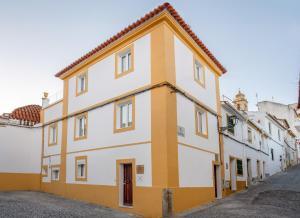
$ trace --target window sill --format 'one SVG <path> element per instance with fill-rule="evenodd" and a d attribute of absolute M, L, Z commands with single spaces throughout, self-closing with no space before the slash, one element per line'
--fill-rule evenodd
<path fill-rule="evenodd" d="M 122 132 L 131 131 L 135 129 L 135 126 L 133 125 L 134 126 L 122 128 L 114 129 L 114 133 L 118 133 Z"/>

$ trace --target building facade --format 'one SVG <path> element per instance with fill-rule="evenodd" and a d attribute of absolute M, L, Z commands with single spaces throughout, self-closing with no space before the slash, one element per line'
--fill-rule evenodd
<path fill-rule="evenodd" d="M 29 105 L 15 109 L 10 113 L 6 113 L 0 116 L 0 191 L 19 190 L 40 190 L 41 160 L 41 135 L 40 114 L 41 107 L 37 105 Z"/>
<path fill-rule="evenodd" d="M 245 188 L 295 163 L 295 135 L 285 121 L 263 111 L 248 112 L 248 100 L 240 90 L 233 102 L 220 101 L 219 78 L 227 71 L 198 38 L 170 4 L 165 3 L 143 17 L 56 74 L 63 82 L 63 98 L 51 103 L 46 92 L 43 97 L 39 120 L 15 118 L 23 109 L 0 119 L 7 126 L 4 132 L 0 126 L 1 149 L 5 150 L 0 166 L 8 166 L 11 159 L 18 160 L 9 169 L 5 167 L 0 172 L 23 173 L 17 175 L 22 186 L 14 183 L 9 186 L 12 177 L 1 173 L 0 190 L 37 190 L 98 204 L 147 217 L 166 217 L 218 199 Z M 22 143 L 26 145 L 20 159 L 18 149 Z M 13 154 L 5 159 L 5 153 Z M 11 135 L 19 135 L 14 140 Z M 9 140 L 3 140 L 7 135 Z M 15 120 L 15 124 L 8 123 Z"/>
<path fill-rule="evenodd" d="M 223 147 L 219 137 L 218 127 L 221 121 L 220 114 L 219 77 L 225 72 L 224 68 L 200 41 L 169 4 L 164 4 L 148 14 L 144 17 L 60 72 L 56 76 L 64 81 L 64 92 L 63 99 L 48 106 L 46 97 L 42 113 L 43 138 L 42 159 L 42 177 L 41 190 L 80 200 L 96 203 L 132 213 L 140 214 L 149 217 L 159 217 L 182 211 L 213 200 L 222 196 L 222 178 L 224 174 L 221 155 Z"/>

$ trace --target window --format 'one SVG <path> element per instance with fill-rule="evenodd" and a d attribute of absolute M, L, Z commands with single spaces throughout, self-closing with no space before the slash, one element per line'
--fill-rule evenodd
<path fill-rule="evenodd" d="M 254 142 L 252 140 L 252 129 L 250 128 L 248 128 L 248 137 L 247 141 L 250 143 Z"/>
<path fill-rule="evenodd" d="M 234 135 L 234 118 L 231 116 L 227 115 L 227 128 L 228 126 L 227 130 L 228 132 Z"/>
<path fill-rule="evenodd" d="M 42 168 L 42 177 L 47 177 L 48 175 L 48 166 L 47 165 L 43 165 Z"/>
<path fill-rule="evenodd" d="M 51 180 L 54 181 L 59 181 L 59 180 L 60 174 L 59 176 L 60 172 L 60 168 L 59 165 L 54 165 L 52 166 L 51 167 Z"/>
<path fill-rule="evenodd" d="M 120 132 L 134 129 L 135 121 L 135 103 L 134 98 L 129 98 L 115 103 L 115 114 L 114 118 L 115 118 L 114 132 Z"/>
<path fill-rule="evenodd" d="M 207 123 L 208 125 L 207 111 L 197 106 L 196 105 L 195 114 L 196 134 L 200 136 L 206 137 L 207 139 L 208 135 L 208 130 Z"/>
<path fill-rule="evenodd" d="M 271 149 L 271 158 L 273 162 L 274 160 L 274 151 L 272 147 Z"/>
<path fill-rule="evenodd" d="M 237 169 L 237 175 L 242 176 L 243 176 L 243 161 L 240 159 L 236 159 Z"/>
<path fill-rule="evenodd" d="M 54 145 L 58 144 L 57 143 L 58 130 L 57 123 L 49 125 L 48 130 L 48 144 L 49 146 Z"/>
<path fill-rule="evenodd" d="M 87 156 L 80 156 L 75 158 L 75 180 L 78 181 L 87 181 Z"/>
<path fill-rule="evenodd" d="M 87 113 L 83 114 L 82 114 L 76 117 L 75 118 L 75 129 L 74 136 L 75 136 L 74 138 L 75 140 L 84 139 L 87 137 Z"/>
<path fill-rule="evenodd" d="M 115 78 L 125 75 L 133 71 L 134 67 L 133 56 L 134 56 L 133 51 L 133 45 L 132 45 L 117 53 L 115 57 Z"/>
<path fill-rule="evenodd" d="M 278 140 L 281 141 L 281 134 L 279 128 L 278 131 Z"/>
<path fill-rule="evenodd" d="M 82 74 L 81 73 L 78 77 L 77 75 L 76 88 L 76 96 L 80 95 L 86 92 L 87 92 L 88 88 L 88 74 L 87 72 Z"/>
<path fill-rule="evenodd" d="M 272 135 L 272 127 L 270 121 L 268 124 L 269 132 L 269 134 Z"/>
<path fill-rule="evenodd" d="M 205 87 L 205 69 L 203 65 L 197 60 L 194 57 L 194 77 L 195 81 L 201 85 L 201 86 Z"/>

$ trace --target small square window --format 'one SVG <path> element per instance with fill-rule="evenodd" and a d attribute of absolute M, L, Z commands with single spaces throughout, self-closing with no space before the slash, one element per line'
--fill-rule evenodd
<path fill-rule="evenodd" d="M 75 180 L 78 181 L 87 181 L 87 156 L 79 156 L 81 157 L 76 157 L 75 160 Z"/>
<path fill-rule="evenodd" d="M 133 71 L 134 67 L 134 61 L 133 56 L 134 58 L 133 51 L 133 45 L 130 46 L 122 50 L 116 54 L 115 59 L 116 64 L 115 65 L 115 77 L 117 78 L 121 76 L 125 75 Z"/>
<path fill-rule="evenodd" d="M 252 139 L 252 129 L 250 128 L 248 128 L 248 137 L 247 141 L 252 144 L 253 140 Z"/>
<path fill-rule="evenodd" d="M 201 86 L 205 87 L 205 69 L 203 65 L 198 60 L 194 59 L 194 77 L 195 81 L 201 85 Z"/>
<path fill-rule="evenodd" d="M 59 181 L 60 175 L 60 167 L 58 166 L 51 166 L 51 180 L 54 181 Z"/>
<path fill-rule="evenodd" d="M 116 103 L 115 106 L 115 132 L 119 132 L 123 131 L 130 130 L 134 129 L 135 109 L 134 110 L 135 105 L 134 98 L 130 98 Z"/>
<path fill-rule="evenodd" d="M 87 137 L 87 113 L 83 114 L 82 114 L 76 117 L 75 118 L 75 133 L 74 131 L 75 136 L 75 140 L 83 139 Z"/>
<path fill-rule="evenodd" d="M 88 86 L 88 76 L 87 72 L 82 74 L 81 73 L 78 77 L 77 75 L 76 88 L 76 94 L 77 96 L 82 94 L 86 92 L 87 92 Z"/>
<path fill-rule="evenodd" d="M 235 131 L 234 126 L 234 120 L 233 116 L 227 115 L 227 128 L 228 126 L 227 130 L 228 132 L 234 135 L 234 129 Z"/>
<path fill-rule="evenodd" d="M 197 106 L 196 107 L 195 111 L 196 129 L 196 134 L 204 137 L 208 137 L 208 128 L 207 124 L 208 122 L 207 113 L 208 112 L 203 109 Z"/>
<path fill-rule="evenodd" d="M 270 151 L 271 151 L 271 160 L 274 161 L 274 149 L 272 147 Z"/>
<path fill-rule="evenodd" d="M 42 168 L 42 177 L 47 177 L 48 175 L 48 166 L 47 165 L 43 165 Z"/>
<path fill-rule="evenodd" d="M 269 134 L 272 135 L 272 127 L 270 121 L 268 124 L 269 132 Z"/>
<path fill-rule="evenodd" d="M 52 124 L 47 128 L 49 128 L 48 131 L 48 144 L 49 146 L 54 145 L 58 144 L 57 143 L 58 130 L 57 123 L 53 124 Z"/>

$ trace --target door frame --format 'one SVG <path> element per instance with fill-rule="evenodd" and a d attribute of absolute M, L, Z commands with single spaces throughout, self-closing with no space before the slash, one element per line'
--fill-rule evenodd
<path fill-rule="evenodd" d="M 237 171 L 236 158 L 232 156 L 229 156 L 229 164 L 230 180 L 230 186 L 232 191 L 236 191 L 237 189 Z M 232 163 L 233 161 L 233 165 Z M 233 167 L 235 168 L 232 168 Z"/>
<path fill-rule="evenodd" d="M 261 179 L 261 163 L 260 165 L 261 161 L 257 159 L 256 164 L 257 164 L 256 168 L 257 166 L 257 178 L 259 182 Z"/>
<path fill-rule="evenodd" d="M 136 170 L 135 159 L 118 159 L 120 160 L 116 160 L 116 180 L 118 199 L 118 203 L 119 207 L 133 208 L 135 204 L 136 182 Z M 122 168 L 124 164 L 132 164 L 132 205 L 130 206 L 124 205 L 123 198 L 123 176 L 120 176 L 123 169 Z"/>
<path fill-rule="evenodd" d="M 216 195 L 216 199 L 221 199 L 222 197 L 222 187 L 221 170 L 221 166 L 219 162 L 217 161 L 212 161 L 212 166 L 213 180 L 214 190 L 217 190 L 217 193 L 215 193 Z M 215 173 L 214 170 L 216 166 L 216 174 Z M 215 179 L 215 174 L 216 176 L 216 177 Z M 217 184 L 215 182 L 216 180 Z"/>
<path fill-rule="evenodd" d="M 247 186 L 250 186 L 252 183 L 252 159 L 248 157 L 246 158 L 247 172 Z"/>

